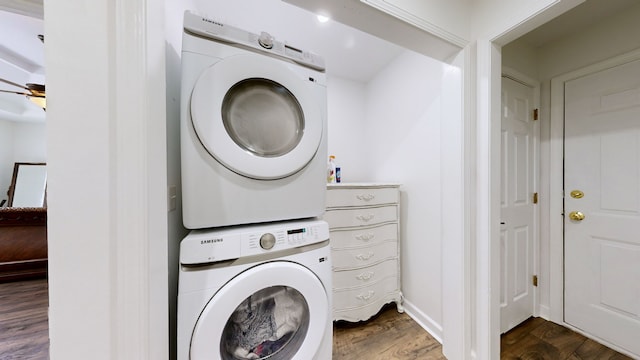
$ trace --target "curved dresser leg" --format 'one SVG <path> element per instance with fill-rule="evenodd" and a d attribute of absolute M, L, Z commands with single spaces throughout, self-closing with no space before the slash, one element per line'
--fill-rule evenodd
<path fill-rule="evenodd" d="M 396 302 L 397 310 L 400 313 L 404 313 L 403 299 L 403 295 L 400 291 L 398 298 L 395 302 Z"/>

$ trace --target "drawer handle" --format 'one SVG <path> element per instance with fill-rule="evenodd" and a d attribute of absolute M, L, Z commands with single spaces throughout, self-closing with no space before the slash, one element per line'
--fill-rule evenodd
<path fill-rule="evenodd" d="M 355 256 L 355 258 L 362 261 L 366 261 L 370 259 L 370 258 L 374 256 L 374 253 L 372 252 L 370 252 L 366 254 L 359 254 Z"/>
<path fill-rule="evenodd" d="M 371 233 L 367 233 L 369 234 L 360 234 L 355 236 L 355 239 L 367 242 L 371 240 L 375 237 L 375 234 Z"/>
<path fill-rule="evenodd" d="M 371 194 L 365 194 L 361 195 L 357 195 L 356 198 L 363 201 L 368 201 L 366 202 L 373 200 L 375 197 L 375 195 Z"/>
<path fill-rule="evenodd" d="M 359 299 L 364 301 L 368 301 L 369 300 L 374 296 L 375 292 L 371 290 L 370 290 L 365 294 L 366 293 L 362 293 L 356 296 Z"/>
<path fill-rule="evenodd" d="M 367 215 L 360 215 L 356 216 L 356 219 L 361 220 L 359 221 L 367 222 L 373 219 L 374 217 L 374 215 L 373 214 L 369 214 Z"/>
<path fill-rule="evenodd" d="M 371 279 L 374 275 L 375 273 L 371 271 L 367 272 L 365 272 L 360 274 L 357 276 L 356 277 L 358 280 L 367 281 Z"/>

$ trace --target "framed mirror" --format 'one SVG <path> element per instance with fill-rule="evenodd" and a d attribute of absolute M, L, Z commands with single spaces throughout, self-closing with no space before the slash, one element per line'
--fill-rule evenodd
<path fill-rule="evenodd" d="M 11 183 L 8 194 L 8 207 L 46 207 L 46 182 L 47 178 L 46 163 L 29 163 L 19 162 L 14 164 L 14 169 Z"/>

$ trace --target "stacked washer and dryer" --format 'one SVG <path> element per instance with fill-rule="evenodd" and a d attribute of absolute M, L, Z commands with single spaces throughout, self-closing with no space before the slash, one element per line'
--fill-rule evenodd
<path fill-rule="evenodd" d="M 178 360 L 230 359 L 321 360 L 330 359 L 332 348 L 331 293 L 331 268 L 328 225 L 320 219 L 325 207 L 327 140 L 326 88 L 323 59 L 316 55 L 278 41 L 267 33 L 255 34 L 199 16 L 187 11 L 185 15 L 182 50 L 181 140 L 183 223 L 191 231 L 181 243 L 178 300 Z"/>

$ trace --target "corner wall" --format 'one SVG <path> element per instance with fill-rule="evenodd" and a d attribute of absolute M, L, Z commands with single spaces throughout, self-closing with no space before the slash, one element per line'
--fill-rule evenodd
<path fill-rule="evenodd" d="M 443 282 L 447 281 L 447 276 L 443 273 L 442 252 L 443 233 L 442 228 L 443 213 L 442 204 L 442 162 L 450 161 L 441 152 L 441 127 L 449 120 L 444 115 L 447 110 L 443 108 L 443 97 L 447 96 L 445 80 L 448 65 L 441 62 L 410 51 L 405 51 L 367 85 L 366 117 L 368 125 L 364 130 L 369 151 L 367 158 L 370 163 L 370 177 L 372 181 L 401 183 L 401 238 L 402 288 L 408 313 L 441 342 L 443 334 Z"/>

